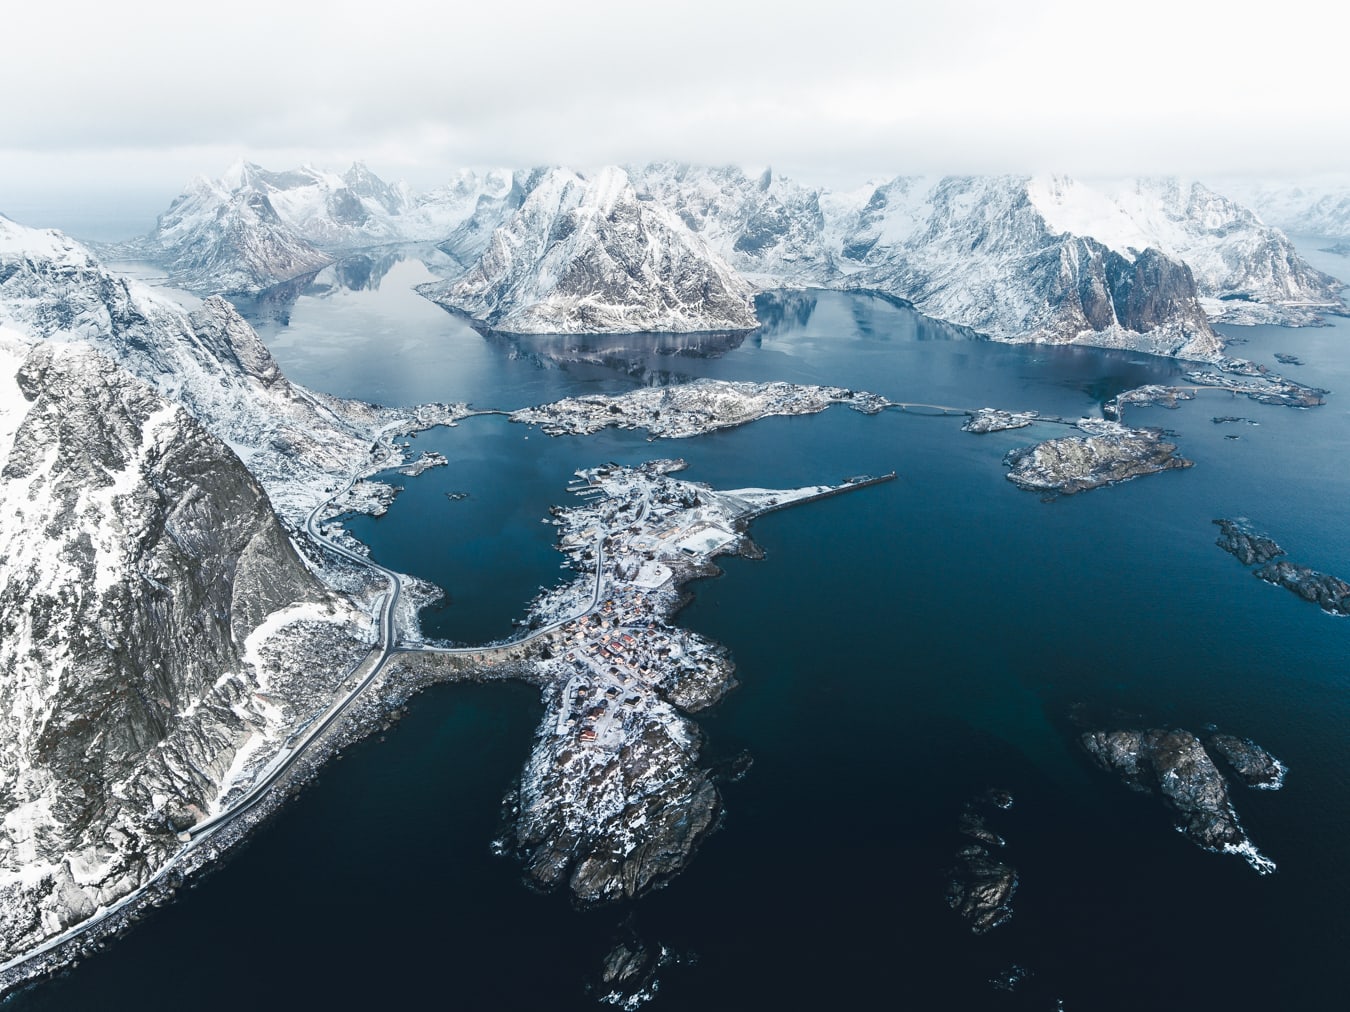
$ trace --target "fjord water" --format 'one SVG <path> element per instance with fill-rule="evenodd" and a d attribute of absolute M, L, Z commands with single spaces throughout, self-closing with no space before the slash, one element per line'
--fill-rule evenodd
<path fill-rule="evenodd" d="M 724 785 L 727 819 L 682 876 L 629 909 L 576 914 L 562 897 L 530 894 L 512 861 L 489 854 L 499 800 L 527 755 L 540 703 L 526 686 L 441 686 L 416 698 L 396 731 L 350 750 L 231 860 L 95 959 L 10 1001 L 13 1009 L 323 1008 L 594 1009 L 582 987 L 627 915 L 642 938 L 688 958 L 664 972 L 654 1009 L 856 1008 L 1073 1009 L 1334 1007 L 1344 993 L 1336 970 L 1350 932 L 1347 646 L 1350 626 L 1255 578 L 1214 544 L 1214 517 L 1246 515 L 1309 566 L 1350 576 L 1343 504 L 1350 500 L 1350 325 L 1317 330 L 1243 329 L 1234 353 L 1272 364 L 1277 350 L 1305 360 L 1287 374 L 1336 391 L 1325 407 L 1301 412 L 1208 393 L 1176 410 L 1131 410 L 1128 421 L 1169 427 L 1194 467 L 1051 503 L 1013 488 L 999 463 L 1007 449 L 1063 432 L 1053 426 L 976 437 L 959 431 L 960 420 L 894 411 L 870 418 L 840 408 L 683 441 L 649 443 L 637 432 L 559 439 L 488 416 L 417 437 L 451 462 L 413 479 L 385 517 L 352 523 L 379 560 L 439 582 L 451 603 L 425 616 L 428 632 L 465 641 L 500 638 L 539 586 L 560 577 L 551 526 L 539 524 L 576 467 L 678 455 L 691 462 L 686 477 L 723 487 L 796 485 L 897 469 L 897 482 L 759 519 L 751 530 L 767 558 L 724 561 L 725 576 L 699 582 L 679 621 L 732 648 L 741 686 L 700 720 L 709 762 L 748 750 L 755 763 L 743 781 Z M 1125 353 L 992 345 L 868 296 L 800 292 L 765 301 L 766 328 L 742 338 L 672 339 L 657 353 L 631 339 L 485 339 L 395 284 L 396 264 L 378 287 L 299 296 L 269 340 L 292 378 L 336 392 L 385 400 L 465 399 L 492 408 L 698 376 L 836 383 L 927 403 L 1093 414 L 1118 390 L 1177 376 L 1178 363 Z M 1113 727 L 1214 725 L 1264 744 L 1292 768 L 1282 792 L 1232 791 L 1249 836 L 1280 870 L 1262 878 L 1237 857 L 1205 853 L 1174 831 L 1163 807 L 1092 768 L 1076 744 L 1075 706 Z M 1015 807 L 989 817 L 1021 879 L 1012 922 L 979 939 L 958 924 L 941 898 L 962 802 L 992 785 L 1013 791 Z M 1032 974 L 1011 994 L 988 983 L 1016 963 Z M 1260 423 L 1214 424 L 1224 414 Z M 390 337 L 363 321 L 386 319 Z"/>

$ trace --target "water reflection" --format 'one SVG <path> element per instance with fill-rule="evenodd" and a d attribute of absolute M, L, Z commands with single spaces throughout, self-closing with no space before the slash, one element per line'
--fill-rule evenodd
<path fill-rule="evenodd" d="M 239 312 L 257 328 L 268 329 L 289 327 L 295 304 L 302 298 L 326 299 L 343 292 L 378 292 L 382 282 L 394 267 L 406 260 L 414 260 L 426 267 L 433 276 L 450 272 L 457 268 L 454 260 L 431 246 L 391 247 L 347 255 L 318 271 L 279 283 L 254 295 L 237 296 L 232 299 Z"/>
<path fill-rule="evenodd" d="M 587 372 L 593 370 L 623 375 L 650 385 L 660 385 L 685 378 L 688 372 L 671 359 L 715 359 L 739 348 L 751 332 L 735 331 L 609 335 L 521 335 L 482 331 L 484 340 L 512 360 L 525 361 L 540 368 Z"/>
<path fill-rule="evenodd" d="M 766 291 L 755 298 L 755 310 L 761 326 L 753 333 L 757 339 L 787 331 L 802 328 L 807 325 L 816 309 L 818 301 L 815 290 Z"/>

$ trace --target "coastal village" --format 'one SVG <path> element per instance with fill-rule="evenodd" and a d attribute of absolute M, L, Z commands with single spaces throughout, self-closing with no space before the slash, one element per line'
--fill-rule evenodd
<path fill-rule="evenodd" d="M 684 601 L 681 588 L 688 580 L 717 573 L 711 559 L 727 552 L 756 553 L 744 529 L 750 519 L 770 511 L 870 486 L 894 478 L 859 476 L 834 486 L 813 486 L 785 491 L 752 488 L 724 491 L 670 477 L 686 466 L 683 460 L 655 460 L 633 467 L 610 464 L 578 472 L 570 489 L 584 504 L 553 509 L 551 521 L 559 527 L 559 547 L 580 577 L 539 597 L 531 606 L 527 635 L 541 660 L 546 711 L 518 791 L 506 800 L 509 828 L 498 847 L 519 853 L 531 878 L 543 888 L 569 881 L 574 900 L 584 905 L 635 896 L 679 871 L 720 814 L 721 802 L 709 772 L 698 763 L 701 735 L 686 715 L 715 703 L 733 684 L 733 666 L 724 648 L 667 622 Z"/>

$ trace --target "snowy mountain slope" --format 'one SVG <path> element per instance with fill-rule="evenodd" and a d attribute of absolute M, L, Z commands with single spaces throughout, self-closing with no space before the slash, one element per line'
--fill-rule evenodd
<path fill-rule="evenodd" d="M 197 311 L 189 312 L 160 294 L 106 271 L 83 246 L 58 233 L 25 228 L 0 216 L 0 324 L 35 340 L 61 342 L 86 341 L 183 408 L 237 453 L 264 485 L 289 521 L 297 523 L 335 475 L 349 474 L 370 458 L 373 440 L 384 430 L 415 425 L 411 415 L 313 393 L 288 381 L 262 342 L 228 302 L 218 297 L 208 298 Z"/>
<path fill-rule="evenodd" d="M 462 271 L 470 268 L 485 252 L 496 230 L 507 224 L 520 208 L 526 196 L 550 170 L 546 167 L 529 171 L 519 170 L 513 173 L 494 176 L 494 185 L 479 194 L 470 213 L 449 230 L 444 240 L 438 243 L 438 248 L 461 265 Z"/>
<path fill-rule="evenodd" d="M 1094 188 L 1063 178 L 986 177 L 936 179 L 902 176 L 873 187 L 839 193 L 808 190 L 770 172 L 754 178 L 734 168 L 712 169 L 658 162 L 635 173 L 636 186 L 673 209 L 732 264 L 760 284 L 866 285 L 914 301 L 926 312 L 1006 339 L 1075 340 L 1153 348 L 1182 348 L 1201 330 L 1179 274 L 1164 283 L 1154 307 L 1171 321 L 1120 318 L 1120 314 L 1085 310 L 1077 288 L 1114 285 L 1112 278 L 1135 272 L 1133 292 L 1164 262 L 1151 257 L 1139 272 L 1128 271 L 1095 247 L 1103 246 L 1132 264 L 1136 252 L 1150 247 L 1190 268 L 1200 305 L 1211 319 L 1227 322 L 1313 323 L 1318 312 L 1339 306 L 1334 283 L 1302 261 L 1284 235 L 1262 224 L 1250 211 L 1206 188 L 1169 179 L 1131 181 Z M 965 258 L 960 241 L 984 235 L 998 215 L 1030 201 L 1019 228 L 1002 231 L 996 258 L 987 248 Z M 1064 237 L 1062 258 L 1043 256 L 1055 235 Z M 1002 287 L 990 272 L 996 262 L 1008 265 Z M 1099 261 L 1082 280 L 1078 265 Z M 1043 307 L 1051 303 L 1066 307 L 1061 317 Z M 1089 240 L 1070 255 L 1071 240 Z M 1169 311 L 1160 307 L 1179 297 L 1182 301 Z"/>
<path fill-rule="evenodd" d="M 126 245 L 124 255 L 148 257 L 163 265 L 174 284 L 200 294 L 254 292 L 315 271 L 332 260 L 314 247 L 283 221 L 266 193 L 250 188 L 228 188 L 223 184 L 198 177 L 159 219 L 155 230 L 146 238 Z"/>
<path fill-rule="evenodd" d="M 1350 177 L 1280 182 L 1254 182 L 1250 180 L 1225 181 L 1224 189 L 1254 209 L 1263 220 L 1291 234 L 1336 239 L 1350 238 Z"/>
<path fill-rule="evenodd" d="M 275 752 L 288 732 L 326 703 L 350 660 L 368 650 L 369 620 L 326 590 L 301 562 L 261 488 L 235 455 L 184 412 L 83 342 L 52 343 L 5 328 L 0 331 L 0 757 L 0 962 L 90 915 L 145 882 L 177 847 L 174 833 L 219 807 L 226 792 Z"/>
<path fill-rule="evenodd" d="M 588 178 L 564 169 L 553 169 L 536 176 L 518 211 L 493 234 L 479 261 L 460 280 L 422 287 L 423 295 L 494 330 L 509 333 L 586 333 L 679 332 L 747 329 L 756 326 L 749 285 L 670 212 L 651 199 L 640 199 L 624 170 L 610 167 Z"/>
<path fill-rule="evenodd" d="M 1339 297 L 1340 283 L 1306 264 L 1282 232 L 1263 223 L 1252 211 L 1197 182 L 1186 183 L 1175 178 L 1136 179 L 1089 187 L 1065 177 L 1031 179 L 1026 189 L 1052 231 L 1090 236 L 1128 258 L 1136 251 L 1152 246 L 1190 266 L 1208 315 L 1214 322 L 1301 325 L 1316 323 L 1319 311 L 1343 309 Z"/>
<path fill-rule="evenodd" d="M 1092 238 L 1054 232 L 1036 206 L 1022 177 L 947 177 L 934 184 L 903 177 L 877 189 L 840 251 L 860 266 L 845 282 L 848 286 L 882 291 L 909 301 L 926 314 L 971 328 L 999 340 L 1089 344 L 1203 358 L 1217 354 L 1223 345 L 1210 327 L 1199 303 L 1192 274 L 1185 265 L 1152 248 L 1127 259 Z"/>
<path fill-rule="evenodd" d="M 769 288 L 786 282 L 824 284 L 838 274 L 829 244 L 826 216 L 822 206 L 822 191 L 808 189 L 769 169 L 754 177 L 733 166 L 711 168 L 677 163 L 655 163 L 630 171 L 636 188 L 676 213 L 686 225 L 744 275 Z"/>
<path fill-rule="evenodd" d="M 308 166 L 276 173 L 240 160 L 218 180 L 195 179 L 160 218 L 155 230 L 147 237 L 114 249 L 120 255 L 162 262 L 174 282 L 199 293 L 252 293 L 310 273 L 333 261 L 332 253 L 400 243 L 438 241 L 451 234 L 475 213 L 481 202 L 498 202 L 512 189 L 512 175 L 504 170 L 481 174 L 462 170 L 449 184 L 417 197 L 403 184 L 388 184 L 359 161 L 342 175 Z"/>

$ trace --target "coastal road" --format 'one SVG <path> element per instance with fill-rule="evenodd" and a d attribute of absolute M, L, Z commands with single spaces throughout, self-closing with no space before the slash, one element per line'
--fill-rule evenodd
<path fill-rule="evenodd" d="M 182 846 L 165 861 L 146 883 L 122 897 L 98 913 L 22 954 L 0 965 L 0 977 L 35 961 L 131 907 L 186 859 L 228 825 L 257 806 L 314 742 L 342 716 L 351 704 L 376 678 L 395 649 L 394 618 L 404 582 L 400 575 L 325 537 L 318 530 L 317 517 L 333 502 L 345 494 L 363 477 L 374 470 L 367 470 L 349 479 L 342 489 L 317 504 L 306 518 L 305 531 L 315 542 L 342 557 L 382 574 L 389 582 L 389 589 L 381 599 L 378 618 L 380 644 L 348 671 L 342 681 L 356 679 L 355 685 L 318 717 L 295 731 L 266 770 L 233 805 L 184 831 Z M 387 458 L 373 469 L 381 469 L 389 463 Z"/>

